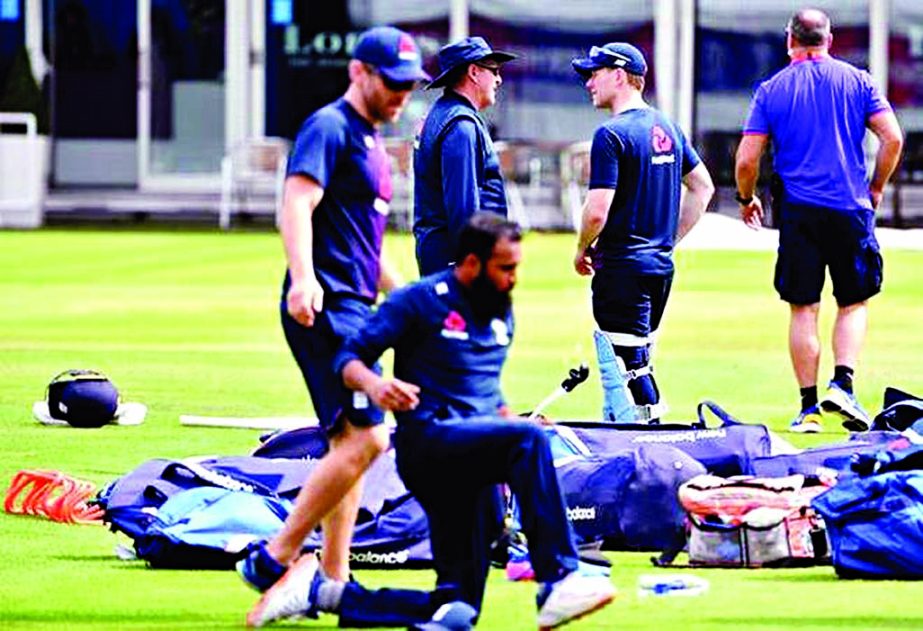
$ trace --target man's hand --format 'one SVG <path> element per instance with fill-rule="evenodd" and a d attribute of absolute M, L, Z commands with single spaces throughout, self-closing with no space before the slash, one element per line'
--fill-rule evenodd
<path fill-rule="evenodd" d="M 407 411 L 415 409 L 419 403 L 418 395 L 420 391 L 419 386 L 396 379 L 387 379 L 379 378 L 372 386 L 366 389 L 366 393 L 375 405 L 381 409 L 394 412 L 399 411 Z"/>
<path fill-rule="evenodd" d="M 746 226 L 754 230 L 758 230 L 762 227 L 762 223 L 764 214 L 760 199 L 754 195 L 751 202 L 746 205 L 740 205 L 740 214 Z"/>
<path fill-rule="evenodd" d="M 593 267 L 592 262 L 593 250 L 591 246 L 586 248 L 578 248 L 578 249 L 573 262 L 575 271 L 582 276 L 589 276 L 593 274 Z"/>
<path fill-rule="evenodd" d="M 881 203 L 883 195 L 883 190 L 877 190 L 873 188 L 870 188 L 869 193 L 872 206 L 874 210 L 878 209 Z"/>
<path fill-rule="evenodd" d="M 286 298 L 287 310 L 290 316 L 305 327 L 312 327 L 316 318 L 316 314 L 323 310 L 323 303 L 324 291 L 314 275 L 312 275 L 302 282 L 292 282 Z"/>

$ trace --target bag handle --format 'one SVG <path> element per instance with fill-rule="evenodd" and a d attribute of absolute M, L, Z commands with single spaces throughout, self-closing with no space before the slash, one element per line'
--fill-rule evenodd
<path fill-rule="evenodd" d="M 697 407 L 697 413 L 698 421 L 692 425 L 697 429 L 708 429 L 708 423 L 706 419 L 705 411 L 708 410 L 721 421 L 721 427 L 742 425 L 743 423 L 731 415 L 716 403 L 710 400 L 706 400 L 699 403 Z"/>
<path fill-rule="evenodd" d="M 225 472 L 212 470 L 198 462 L 191 460 L 173 461 L 163 469 L 160 477 L 171 482 L 181 478 L 196 480 L 208 486 L 212 486 L 234 491 L 243 491 L 274 498 L 280 497 L 272 489 L 251 479 L 239 478 Z"/>

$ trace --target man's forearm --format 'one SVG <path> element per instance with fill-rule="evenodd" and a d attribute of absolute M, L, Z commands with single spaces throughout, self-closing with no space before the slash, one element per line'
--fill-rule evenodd
<path fill-rule="evenodd" d="M 896 168 L 900 158 L 902 146 L 902 141 L 898 138 L 893 138 L 885 140 L 881 143 L 876 155 L 875 166 L 872 178 L 870 184 L 870 188 L 875 191 L 882 191 Z"/>
<path fill-rule="evenodd" d="M 380 376 L 370 369 L 360 359 L 352 359 L 345 364 L 342 370 L 342 375 L 343 381 L 347 388 L 364 392 L 369 394 L 377 382 L 381 380 Z"/>

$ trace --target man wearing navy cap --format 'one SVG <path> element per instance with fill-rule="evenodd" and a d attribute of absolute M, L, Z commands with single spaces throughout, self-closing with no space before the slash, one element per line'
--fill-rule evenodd
<path fill-rule="evenodd" d="M 269 588 L 300 553 L 305 538 L 321 523 L 324 533 L 322 572 L 335 579 L 348 579 L 348 555 L 361 492 L 361 476 L 370 464 L 389 444 L 389 433 L 379 411 L 344 414 L 344 409 L 354 410 L 352 395 L 333 371 L 333 359 L 345 339 L 363 327 L 380 290 L 389 291 L 396 283 L 381 261 L 382 240 L 392 193 L 389 160 L 377 127 L 397 119 L 418 82 L 430 79 L 422 69 L 420 53 L 411 35 L 392 27 L 375 27 L 361 34 L 348 67 L 350 84 L 344 96 L 309 116 L 297 135 L 288 163 L 280 228 L 288 265 L 282 290 L 281 317 L 286 340 L 300 368 L 320 422 L 329 434 L 330 450 L 308 477 L 282 530 L 267 544 L 258 546 L 237 566 L 245 581 L 262 592 Z"/>
<path fill-rule="evenodd" d="M 507 216 L 506 196 L 498 157 L 485 124 L 477 113 L 496 103 L 496 91 L 502 83 L 501 66 L 517 56 L 509 53 L 493 50 L 483 37 L 470 37 L 441 48 L 437 57 L 440 73 L 426 88 L 445 87 L 444 94 L 433 105 L 416 140 L 414 159 L 414 233 L 418 266 L 421 277 L 443 270 L 454 262 L 458 234 L 475 211 L 481 210 Z"/>
<path fill-rule="evenodd" d="M 577 274 L 592 277 L 592 301 L 594 317 L 599 328 L 594 334 L 604 394 L 603 419 L 614 422 L 656 422 L 665 411 L 650 365 L 650 350 L 669 296 L 674 272 L 672 254 L 675 243 L 682 239 L 701 217 L 714 191 L 710 175 L 677 125 L 645 102 L 642 95 L 647 65 L 641 52 L 631 44 L 615 42 L 591 49 L 588 57 L 572 60 L 573 67 L 583 79 L 596 108 L 610 110 L 613 116 L 596 130 L 591 146 L 589 191 L 583 209 L 574 265 Z"/>

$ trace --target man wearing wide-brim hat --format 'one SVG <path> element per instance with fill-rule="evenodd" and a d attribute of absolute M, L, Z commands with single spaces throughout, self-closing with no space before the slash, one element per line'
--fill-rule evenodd
<path fill-rule="evenodd" d="M 517 57 L 511 53 L 493 50 L 483 37 L 469 37 L 441 48 L 437 57 L 439 73 L 426 89 L 444 87 L 444 94 L 433 105 L 416 140 L 414 160 L 414 233 L 418 266 L 421 276 L 439 272 L 454 263 L 458 234 L 474 212 L 480 210 L 507 216 L 506 195 L 498 158 L 486 126 L 478 113 L 495 103 L 497 90 L 502 83 L 501 66 Z"/>

